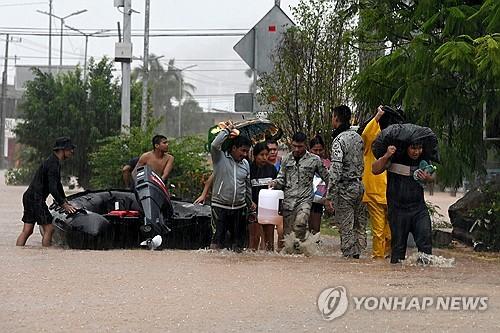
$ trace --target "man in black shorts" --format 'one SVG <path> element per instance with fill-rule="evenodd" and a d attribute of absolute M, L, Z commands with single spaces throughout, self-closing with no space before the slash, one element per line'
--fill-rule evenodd
<path fill-rule="evenodd" d="M 68 213 L 75 213 L 77 209 L 67 202 L 61 182 L 60 167 L 60 161 L 68 159 L 72 157 L 76 146 L 71 143 L 71 139 L 67 137 L 61 137 L 57 139 L 53 149 L 54 152 L 41 164 L 28 188 L 23 196 L 24 213 L 22 219 L 24 223 L 23 229 L 16 242 L 16 246 L 24 246 L 27 240 L 33 232 L 35 223 L 37 223 L 43 228 L 42 245 L 47 247 L 51 245 L 52 236 L 53 232 L 52 217 L 46 204 L 46 199 L 50 193 L 55 201 Z"/>

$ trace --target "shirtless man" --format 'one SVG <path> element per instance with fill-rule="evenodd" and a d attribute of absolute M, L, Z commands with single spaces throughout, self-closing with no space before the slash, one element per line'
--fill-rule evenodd
<path fill-rule="evenodd" d="M 172 155 L 168 154 L 168 141 L 166 137 L 162 135 L 155 135 L 152 140 L 153 150 L 142 154 L 140 157 L 136 167 L 134 171 L 134 177 L 139 166 L 147 165 L 152 168 L 155 173 L 161 176 L 162 180 L 166 182 L 173 168 L 174 158 Z"/>

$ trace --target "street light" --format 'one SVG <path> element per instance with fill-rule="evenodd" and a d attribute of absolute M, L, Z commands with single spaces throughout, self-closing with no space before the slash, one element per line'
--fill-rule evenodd
<path fill-rule="evenodd" d="M 70 29 L 79 33 L 85 37 L 85 42 L 84 61 L 84 78 L 86 81 L 87 75 L 87 56 L 88 42 L 88 38 L 99 34 L 104 33 L 111 31 L 110 29 L 102 29 L 98 31 L 91 33 L 85 33 L 82 31 L 76 28 L 69 26 L 65 24 L 65 26 L 69 29 Z"/>
<path fill-rule="evenodd" d="M 56 18 L 60 20 L 61 21 L 60 40 L 60 70 L 62 67 L 62 63 L 63 43 L 63 34 L 64 20 L 72 16 L 78 15 L 88 11 L 86 10 L 88 9 L 84 9 L 69 14 L 65 16 L 61 17 L 58 16 L 54 14 L 39 10 L 37 10 L 37 12 Z"/>
<path fill-rule="evenodd" d="M 181 137 L 181 117 L 182 101 L 183 93 L 182 95 L 183 89 L 183 84 L 182 71 L 198 66 L 194 64 L 181 69 L 177 68 L 178 67 L 173 66 L 178 73 L 179 85 L 179 97 L 178 118 L 178 137 Z"/>

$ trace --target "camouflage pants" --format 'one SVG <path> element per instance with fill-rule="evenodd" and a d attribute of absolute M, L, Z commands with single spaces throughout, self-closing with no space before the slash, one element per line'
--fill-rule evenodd
<path fill-rule="evenodd" d="M 302 203 L 296 206 L 294 210 L 283 210 L 284 230 L 284 236 L 294 231 L 297 238 L 301 240 L 305 239 L 306 232 L 308 228 L 308 224 L 311 207 L 312 204 L 309 202 L 305 202 L 307 203 Z"/>
<path fill-rule="evenodd" d="M 341 240 L 341 251 L 344 256 L 348 256 L 359 255 L 366 249 L 367 243 L 366 229 L 367 223 L 367 210 L 365 205 L 362 201 L 362 192 L 361 195 L 354 199 L 347 199 L 339 195 L 335 197 L 334 201 L 335 215 L 334 219 L 339 228 Z"/>

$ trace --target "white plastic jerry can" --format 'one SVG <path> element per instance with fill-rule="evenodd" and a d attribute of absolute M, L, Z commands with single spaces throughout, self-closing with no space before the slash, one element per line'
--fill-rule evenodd
<path fill-rule="evenodd" d="M 283 223 L 282 208 L 282 202 L 284 198 L 284 194 L 282 190 L 263 189 L 259 191 L 258 206 L 258 223 L 263 224 L 270 224 L 279 225 Z"/>

